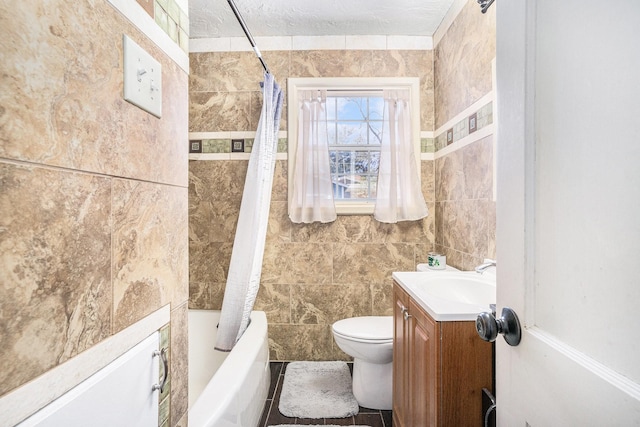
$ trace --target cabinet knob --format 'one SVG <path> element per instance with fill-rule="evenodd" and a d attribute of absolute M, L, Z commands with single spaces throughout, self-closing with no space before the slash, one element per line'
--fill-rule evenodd
<path fill-rule="evenodd" d="M 403 315 L 404 320 L 406 321 L 413 316 L 408 313 L 408 309 L 406 307 L 402 306 L 401 311 Z"/>

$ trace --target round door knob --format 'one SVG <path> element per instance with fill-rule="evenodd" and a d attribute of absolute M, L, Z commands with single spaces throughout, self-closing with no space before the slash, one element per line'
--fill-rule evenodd
<path fill-rule="evenodd" d="M 478 315 L 476 321 L 476 329 L 479 336 L 484 340 L 489 342 L 493 342 L 497 337 L 498 333 L 497 324 L 495 317 L 491 313 L 487 312 L 483 312 Z"/>
<path fill-rule="evenodd" d="M 521 339 L 521 329 L 519 320 L 515 312 L 510 307 L 504 307 L 502 311 L 502 316 L 497 320 L 492 313 L 485 312 L 478 315 L 476 321 L 476 329 L 478 334 L 484 341 L 494 342 L 498 334 L 503 334 L 506 342 L 512 346 L 517 346 Z"/>

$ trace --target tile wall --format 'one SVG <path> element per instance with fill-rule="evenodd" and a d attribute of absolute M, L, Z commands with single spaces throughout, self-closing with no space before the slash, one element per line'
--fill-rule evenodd
<path fill-rule="evenodd" d="M 484 258 L 496 259 L 495 236 L 495 201 L 493 195 L 493 135 L 478 138 L 481 129 L 493 125 L 493 104 L 490 100 L 476 109 L 472 107 L 492 92 L 492 62 L 495 57 L 495 8 L 489 8 L 486 14 L 481 14 L 476 1 L 469 0 L 435 48 L 434 62 L 435 84 L 435 142 L 436 158 L 435 163 L 436 241 L 435 250 L 447 256 L 447 263 L 461 269 L 469 270 L 482 262 Z M 475 115 L 477 129 L 475 134 L 469 127 L 469 116 Z M 475 141 L 468 145 L 456 147 L 463 139 Z M 439 156 L 437 152 L 447 147 L 447 154 Z M 451 132 L 452 141 L 447 141 L 447 132 Z M 456 120 L 462 113 L 464 118 Z"/>
<path fill-rule="evenodd" d="M 401 270 L 413 270 L 418 262 L 426 262 L 428 252 L 435 249 L 446 254 L 451 265 L 466 269 L 485 257 L 495 255 L 495 204 L 492 200 L 492 141 L 490 136 L 462 147 L 456 145 L 471 132 L 462 124 L 457 124 L 455 138 L 445 154 L 437 154 L 447 146 L 442 144 L 442 130 L 436 131 L 437 108 L 445 109 L 442 124 L 446 124 L 491 91 L 491 87 L 479 89 L 477 98 L 468 96 L 462 80 L 440 85 L 456 100 L 436 101 L 434 94 L 438 85 L 434 67 L 440 66 L 440 73 L 455 72 L 453 63 L 438 63 L 434 50 L 360 50 L 268 51 L 262 53 L 273 73 L 283 85 L 288 77 L 339 77 L 343 76 L 384 77 L 416 76 L 420 78 L 422 131 L 434 135 L 421 139 L 421 150 L 436 160 L 422 160 L 422 187 L 431 214 L 424 220 L 391 225 L 378 223 L 369 216 L 340 216 L 333 224 L 293 225 L 287 217 L 287 161 L 277 160 L 261 285 L 255 308 L 268 312 L 271 360 L 326 360 L 347 358 L 335 345 L 329 325 L 341 318 L 364 315 L 388 315 L 392 314 L 391 291 L 391 272 Z M 247 160 L 198 160 L 189 163 L 189 259 L 190 273 L 189 306 L 193 308 L 220 309 L 247 166 Z M 260 112 L 261 96 L 258 85 L 263 72 L 252 52 L 211 52 L 191 54 L 189 130 L 193 132 L 255 132 Z M 462 37 L 461 52 L 468 36 L 473 39 L 481 14 L 467 16 L 467 6 L 454 23 L 441 43 L 454 45 L 448 38 Z M 231 139 L 200 140 L 202 152 L 227 152 L 231 150 Z M 491 102 L 471 112 L 479 116 L 478 128 L 492 125 Z M 495 53 L 490 53 L 471 62 L 490 66 Z M 286 104 L 280 130 L 287 131 Z"/>
<path fill-rule="evenodd" d="M 451 25 L 446 33 L 434 49 L 434 70 L 435 78 L 434 95 L 436 108 L 435 113 L 435 129 L 439 128 L 492 90 L 492 60 L 495 56 L 495 7 L 489 8 L 486 14 L 479 13 L 479 7 L 476 1 L 469 0 Z"/>
<path fill-rule="evenodd" d="M 0 397 L 133 324 L 164 305 L 171 304 L 171 383 L 170 410 L 166 425 L 176 425 L 187 411 L 186 320 L 188 293 L 188 165 L 187 142 L 188 76 L 184 71 L 107 2 L 53 0 L 45 5 L 40 2 L 0 2 L 0 73 L 3 89 L 0 94 L 0 358 L 5 362 L 0 372 Z M 163 116 L 160 120 L 123 100 L 122 37 L 125 33 L 163 64 Z"/>
<path fill-rule="evenodd" d="M 277 160 L 276 171 L 262 275 L 262 284 L 255 307 L 266 311 L 269 319 L 271 356 L 273 360 L 322 360 L 346 358 L 333 343 L 329 325 L 341 318 L 360 315 L 391 314 L 391 272 L 399 270 L 413 270 L 417 263 L 426 261 L 427 253 L 434 248 L 434 215 L 420 221 L 391 225 L 378 223 L 369 216 L 341 216 L 332 224 L 297 225 L 290 222 L 287 215 L 287 161 Z M 219 309 L 221 305 L 247 165 L 243 160 L 191 161 L 189 195 L 190 241 L 190 307 Z M 261 69 L 254 56 L 247 52 L 191 53 L 190 95 L 190 130 L 194 132 L 255 131 L 260 111 L 261 99 L 258 84 L 261 78 Z M 262 53 L 273 72 L 282 83 L 288 77 L 331 76 L 418 76 L 421 81 L 422 128 L 433 130 L 433 60 L 431 51 L 279 51 Z M 422 168 L 423 191 L 430 210 L 434 213 L 433 161 L 424 161 Z M 286 110 L 283 116 L 282 130 L 286 130 Z"/>

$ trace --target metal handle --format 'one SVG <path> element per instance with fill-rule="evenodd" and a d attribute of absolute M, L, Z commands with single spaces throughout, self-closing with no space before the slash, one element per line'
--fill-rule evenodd
<path fill-rule="evenodd" d="M 163 348 L 160 350 L 155 350 L 153 353 L 153 357 L 160 356 L 163 366 L 163 375 L 160 381 L 160 384 L 154 384 L 152 387 L 152 391 L 159 390 L 162 395 L 166 383 L 168 379 L 168 362 L 166 354 L 167 348 Z"/>
<path fill-rule="evenodd" d="M 498 334 L 503 334 L 506 342 L 512 346 L 516 346 L 520 343 L 521 337 L 521 329 L 519 320 L 515 312 L 510 307 L 504 307 L 502 311 L 502 316 L 498 319 L 491 313 L 486 312 L 478 314 L 476 321 L 476 329 L 478 334 L 484 341 L 494 342 Z"/>
<path fill-rule="evenodd" d="M 408 313 L 408 309 L 404 306 L 402 306 L 401 311 L 403 315 L 404 320 L 406 321 L 413 316 Z"/>

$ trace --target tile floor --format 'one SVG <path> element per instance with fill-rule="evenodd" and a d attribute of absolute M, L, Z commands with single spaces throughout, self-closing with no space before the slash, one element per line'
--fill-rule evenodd
<path fill-rule="evenodd" d="M 353 417 L 333 419 L 315 419 L 293 418 L 286 417 L 281 414 L 278 409 L 280 395 L 285 372 L 286 362 L 270 362 L 271 374 L 271 385 L 259 427 L 264 427 L 282 424 L 307 425 L 311 424 L 328 425 L 332 424 L 341 426 L 364 425 L 374 427 L 392 427 L 392 411 L 383 411 L 364 408 L 360 407 L 358 414 Z M 353 364 L 349 364 L 351 370 Z"/>

